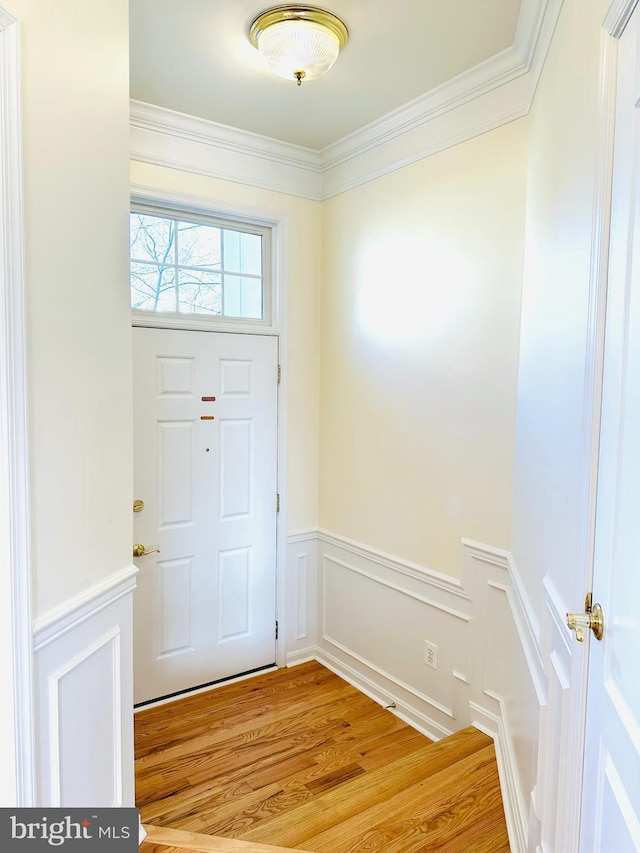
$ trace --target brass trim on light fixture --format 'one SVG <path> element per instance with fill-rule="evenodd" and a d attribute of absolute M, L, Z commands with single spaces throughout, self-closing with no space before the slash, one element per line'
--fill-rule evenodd
<path fill-rule="evenodd" d="M 286 21 L 308 21 L 324 27 L 334 34 L 338 40 L 340 49 L 344 48 L 349 36 L 347 28 L 343 21 L 334 14 L 319 8 L 310 6 L 284 5 L 269 9 L 256 17 L 250 26 L 249 35 L 252 44 L 257 48 L 260 35 L 272 25 Z"/>

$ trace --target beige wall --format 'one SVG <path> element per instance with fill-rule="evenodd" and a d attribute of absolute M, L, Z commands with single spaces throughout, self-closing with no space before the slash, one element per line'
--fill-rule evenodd
<path fill-rule="evenodd" d="M 433 156 L 325 202 L 323 206 L 323 276 L 320 447 L 320 527 L 439 571 L 457 575 L 460 537 L 467 537 L 507 549 L 509 541 L 525 198 L 527 120 L 520 120 Z"/>
<path fill-rule="evenodd" d="M 3 5 L 21 24 L 22 46 L 28 372 L 29 392 L 34 608 L 36 616 L 131 564 L 131 413 L 127 235 L 128 219 L 128 5 L 126 0 L 57 0 L 3 0 Z"/>
<path fill-rule="evenodd" d="M 287 422 L 288 530 L 292 531 L 317 526 L 318 423 L 319 391 L 320 258 L 321 224 L 319 203 L 187 172 L 132 162 L 131 183 L 189 194 L 215 200 L 282 212 L 288 214 L 289 274 L 287 301 L 289 349 L 287 361 Z"/>
<path fill-rule="evenodd" d="M 529 595 L 540 618 L 542 611 L 542 578 L 549 573 L 568 606 L 578 606 L 584 593 L 578 582 L 581 572 L 581 521 L 583 509 L 585 356 L 587 349 L 592 216 L 593 212 L 601 26 L 610 0 L 566 0 L 530 114 L 528 190 L 514 496 L 512 550 Z"/>

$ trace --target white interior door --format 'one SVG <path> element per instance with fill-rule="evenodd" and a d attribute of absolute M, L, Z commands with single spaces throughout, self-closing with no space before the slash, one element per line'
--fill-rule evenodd
<path fill-rule="evenodd" d="M 605 629 L 601 643 L 591 636 L 589 654 L 589 681 L 581 844 L 582 853 L 629 853 L 640 850 L 640 625 L 638 601 L 640 587 L 640 113 L 640 7 L 638 7 L 620 40 L 616 118 L 613 201 L 608 287 L 601 441 L 597 502 L 594 597 L 603 606 Z"/>
<path fill-rule="evenodd" d="M 135 599 L 135 700 L 137 704 L 275 663 L 277 432 L 277 338 L 266 336 L 134 328 L 134 498 L 144 501 L 144 509 L 134 514 L 134 541 L 160 550 L 135 559 L 140 574 Z"/>

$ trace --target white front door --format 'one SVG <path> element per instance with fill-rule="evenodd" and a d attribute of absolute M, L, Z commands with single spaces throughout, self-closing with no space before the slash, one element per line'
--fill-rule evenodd
<path fill-rule="evenodd" d="M 585 770 L 580 850 L 584 853 L 631 853 L 640 849 L 640 501 L 640 108 L 640 6 L 620 38 L 615 138 L 614 178 L 605 346 L 605 361 L 596 523 L 594 599 L 603 606 L 605 630 L 601 643 L 590 636 Z"/>
<path fill-rule="evenodd" d="M 134 497 L 145 504 L 134 516 L 134 540 L 155 551 L 135 560 L 139 573 L 135 602 L 135 703 L 141 703 L 275 663 L 277 432 L 277 338 L 267 336 L 134 328 Z"/>

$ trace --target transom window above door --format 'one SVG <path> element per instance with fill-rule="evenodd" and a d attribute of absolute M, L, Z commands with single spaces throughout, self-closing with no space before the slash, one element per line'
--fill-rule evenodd
<path fill-rule="evenodd" d="M 177 214 L 141 207 L 133 207 L 130 218 L 131 306 L 135 312 L 189 315 L 221 319 L 268 322 L 270 229 L 225 221 L 195 214 Z"/>

